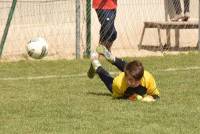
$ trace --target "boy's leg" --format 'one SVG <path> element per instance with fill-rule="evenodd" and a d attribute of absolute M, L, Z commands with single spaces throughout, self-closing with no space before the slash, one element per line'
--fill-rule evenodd
<path fill-rule="evenodd" d="M 119 70 L 123 72 L 125 67 L 127 63 L 123 60 L 119 58 L 115 58 L 115 60 L 112 64 L 116 66 Z"/>
<path fill-rule="evenodd" d="M 92 63 L 91 64 L 87 74 L 89 78 L 93 79 L 92 78 L 96 75 L 94 74 L 97 73 L 102 81 L 103 81 L 106 86 L 111 93 L 112 93 L 112 87 L 113 79 L 107 71 L 102 68 L 104 67 L 101 67 L 101 65 L 98 59 L 98 57 L 97 53 L 92 53 L 91 56 Z"/>
<path fill-rule="evenodd" d="M 102 55 L 111 63 L 116 66 L 119 70 L 124 71 L 124 68 L 127 63 L 121 59 L 119 58 L 114 57 L 111 53 L 111 52 L 107 50 L 107 48 L 102 45 L 99 45 L 96 49 L 97 52 Z"/>
<path fill-rule="evenodd" d="M 104 83 L 109 91 L 112 93 L 112 89 L 113 77 L 111 77 L 111 76 L 104 68 L 100 66 L 100 67 L 97 68 L 96 72 L 99 76 L 100 78 Z"/>

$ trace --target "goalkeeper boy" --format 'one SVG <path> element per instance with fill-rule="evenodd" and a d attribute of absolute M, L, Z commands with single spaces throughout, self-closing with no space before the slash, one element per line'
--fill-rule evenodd
<path fill-rule="evenodd" d="M 110 51 L 109 51 L 103 46 L 101 45 L 97 47 L 96 51 L 100 54 L 104 56 L 108 61 L 114 65 L 120 70 L 122 71 L 119 75 L 114 78 L 102 67 L 98 59 L 98 54 L 94 51 L 91 55 L 91 64 L 90 68 L 88 72 L 88 76 L 89 78 L 93 78 L 96 74 L 98 74 L 100 78 L 104 83 L 108 89 L 111 93 L 113 97 L 118 98 L 123 98 L 131 100 L 139 100 L 149 102 L 158 100 L 160 98 L 160 94 L 158 89 L 156 86 L 155 80 L 154 78 L 148 71 L 144 70 L 144 68 L 141 62 L 137 60 L 133 60 L 133 61 L 127 63 L 121 59 L 113 56 Z"/>

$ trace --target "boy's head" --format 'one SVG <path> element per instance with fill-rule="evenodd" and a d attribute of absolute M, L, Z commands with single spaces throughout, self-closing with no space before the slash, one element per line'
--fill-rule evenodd
<path fill-rule="evenodd" d="M 125 78 L 128 85 L 129 86 L 135 87 L 138 86 L 139 82 L 143 76 L 144 72 L 144 68 L 141 62 L 136 60 L 135 60 L 131 62 L 129 62 L 125 67 L 125 71 L 124 69 L 125 74 Z"/>

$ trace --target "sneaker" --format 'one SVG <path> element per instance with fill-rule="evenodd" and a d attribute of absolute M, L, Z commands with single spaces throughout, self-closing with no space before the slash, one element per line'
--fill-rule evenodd
<path fill-rule="evenodd" d="M 184 16 L 183 17 L 182 13 L 178 14 L 177 14 L 170 20 L 175 22 L 181 20 L 182 20 Z"/>
<path fill-rule="evenodd" d="M 95 76 L 97 68 L 100 66 L 101 66 L 101 65 L 98 59 L 98 54 L 94 52 L 91 53 L 91 58 L 90 58 L 92 62 L 91 61 L 90 67 L 87 73 L 88 77 L 91 79 Z"/>
<path fill-rule="evenodd" d="M 92 62 L 90 65 L 89 71 L 88 69 L 87 75 L 90 79 L 94 78 L 95 74 L 96 73 L 94 68 L 93 67 Z"/>
<path fill-rule="evenodd" d="M 187 12 L 184 14 L 184 18 L 183 16 L 182 21 L 188 21 L 189 17 L 190 19 L 190 14 L 191 13 Z"/>
<path fill-rule="evenodd" d="M 104 56 L 108 61 L 112 63 L 113 61 L 114 63 L 115 58 L 111 53 L 105 46 L 101 45 L 99 45 L 98 47 L 97 45 L 96 51 L 100 54 Z"/>

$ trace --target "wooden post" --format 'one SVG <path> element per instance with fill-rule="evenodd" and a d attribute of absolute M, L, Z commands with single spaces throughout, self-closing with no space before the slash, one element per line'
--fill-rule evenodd
<path fill-rule="evenodd" d="M 199 24 L 197 25 L 199 25 L 198 34 L 198 42 L 197 47 L 199 51 L 200 49 L 200 0 L 199 1 L 199 8 L 198 6 L 199 10 L 199 13 L 198 11 L 199 17 L 199 21 L 198 19 Z"/>
<path fill-rule="evenodd" d="M 180 30 L 179 29 L 175 29 L 175 49 L 177 50 L 179 47 L 180 41 L 179 43 L 180 34 Z"/>

